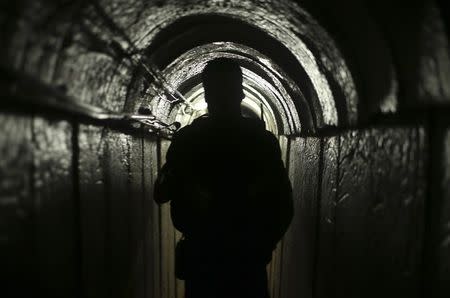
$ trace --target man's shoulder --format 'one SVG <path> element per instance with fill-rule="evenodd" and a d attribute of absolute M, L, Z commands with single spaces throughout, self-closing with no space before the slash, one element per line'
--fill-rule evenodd
<path fill-rule="evenodd" d="M 186 139 L 192 138 L 204 131 L 207 126 L 207 121 L 208 123 L 207 117 L 200 117 L 196 119 L 191 123 L 181 128 L 174 134 L 173 139 Z"/>
<path fill-rule="evenodd" d="M 173 137 L 181 139 L 200 137 L 204 134 L 208 134 L 210 131 L 216 127 L 213 120 L 206 115 L 200 117 L 196 119 L 190 124 L 185 126 L 178 131 Z M 249 134 L 258 139 L 272 140 L 276 140 L 276 137 L 270 131 L 266 130 L 265 125 L 263 121 L 259 119 L 249 118 L 242 118 L 238 123 L 238 128 L 235 133 Z"/>
<path fill-rule="evenodd" d="M 244 118 L 244 124 L 249 131 L 251 133 L 254 135 L 269 141 L 277 140 L 274 134 L 266 129 L 265 124 L 265 122 L 259 119 L 249 118 Z"/>
<path fill-rule="evenodd" d="M 262 132 L 267 130 L 265 128 L 265 124 L 262 120 L 254 118 L 247 118 L 243 117 L 241 120 L 242 124 L 250 129 L 251 129 Z"/>
<path fill-rule="evenodd" d="M 198 131 L 210 125 L 210 121 L 209 117 L 205 116 L 201 116 L 193 120 L 192 123 L 189 124 L 180 129 L 183 133 L 190 133 Z"/>

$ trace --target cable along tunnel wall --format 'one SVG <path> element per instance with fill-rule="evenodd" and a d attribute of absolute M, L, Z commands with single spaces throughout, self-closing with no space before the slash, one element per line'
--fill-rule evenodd
<path fill-rule="evenodd" d="M 420 175 L 424 166 L 426 133 L 422 127 L 378 127 L 337 133 L 327 137 L 323 129 L 348 127 L 358 123 L 358 94 L 351 73 L 335 43 L 315 20 L 291 1 L 126 1 L 91 1 L 62 4 L 51 1 L 34 1 L 15 14 L 2 17 L 9 29 L 2 38 L 8 47 L 2 48 L 1 65 L 33 76 L 82 102 L 120 113 L 137 113 L 140 106 L 149 107 L 158 118 L 169 123 L 176 119 L 183 104 L 169 102 L 152 74 L 132 61 L 137 59 L 161 69 L 171 88 L 178 89 L 187 97 L 199 84 L 198 74 L 206 61 L 214 57 L 225 56 L 238 60 L 245 71 L 246 83 L 266 99 L 265 105 L 281 142 L 294 190 L 296 212 L 292 225 L 270 265 L 272 297 L 358 297 L 377 278 L 380 287 L 365 295 L 393 296 L 393 292 L 416 296 L 419 268 L 424 180 Z M 131 134 L 106 127 L 78 122 L 76 118 L 50 117 L 1 111 L 1 199 L 4 224 L 7 228 L 2 246 L 9 258 L 7 280 L 28 283 L 29 287 L 17 287 L 13 281 L 10 285 L 19 297 L 22 292 L 37 290 L 50 296 L 75 297 L 182 297 L 182 286 L 173 276 L 174 244 L 179 236 L 170 224 L 168 206 L 159 208 L 152 202 L 152 186 L 158 170 L 162 165 L 169 142 L 143 132 Z M 393 190 L 395 185 L 402 185 L 399 193 Z M 357 280 L 358 286 L 345 286 Z"/>

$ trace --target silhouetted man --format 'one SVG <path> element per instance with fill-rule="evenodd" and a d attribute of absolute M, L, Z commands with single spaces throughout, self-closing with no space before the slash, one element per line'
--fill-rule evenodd
<path fill-rule="evenodd" d="M 271 260 L 272 252 L 288 227 L 293 214 L 291 186 L 281 159 L 281 152 L 277 139 L 265 129 L 263 121 L 241 117 L 240 105 L 244 95 L 242 87 L 242 73 L 239 65 L 229 59 L 220 58 L 209 62 L 202 74 L 204 90 L 209 114 L 199 118 L 176 133 L 167 154 L 166 163 L 162 169 L 155 185 L 155 200 L 160 204 L 171 200 L 171 215 L 174 226 L 184 234 L 184 239 L 177 245 L 176 268 L 177 277 L 186 280 L 186 298 L 211 298 L 225 297 L 268 298 L 266 266 Z"/>

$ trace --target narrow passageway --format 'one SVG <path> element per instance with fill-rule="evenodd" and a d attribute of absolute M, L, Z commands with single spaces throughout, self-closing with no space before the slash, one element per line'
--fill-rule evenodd
<path fill-rule="evenodd" d="M 0 289 L 1 297 L 83 297 L 184 298 L 184 284 L 174 277 L 175 245 L 182 235 L 172 226 L 169 205 L 157 206 L 153 201 L 153 186 L 174 132 L 207 112 L 201 75 L 206 63 L 217 58 L 232 58 L 242 68 L 244 94 L 242 109 L 244 116 L 263 119 L 267 129 L 277 136 L 293 188 L 295 216 L 287 233 L 276 249 L 267 270 L 271 298 L 318 297 L 448 297 L 450 290 L 450 223 L 450 64 L 448 38 L 449 29 L 442 1 L 422 0 L 414 4 L 402 0 L 394 5 L 387 0 L 338 2 L 301 0 L 89 0 L 85 1 L 25 0 L 0 5 L 0 94 L 0 279 L 6 282 Z"/>

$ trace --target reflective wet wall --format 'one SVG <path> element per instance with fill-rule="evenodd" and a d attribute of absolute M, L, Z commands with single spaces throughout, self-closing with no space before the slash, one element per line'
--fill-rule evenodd
<path fill-rule="evenodd" d="M 207 62 L 220 56 L 236 60 L 244 70 L 245 108 L 246 116 L 264 118 L 269 129 L 278 136 L 294 192 L 295 214 L 290 228 L 274 252 L 268 269 L 271 298 L 318 297 L 448 297 L 450 293 L 450 74 L 448 14 L 443 1 L 347 1 L 343 3 L 326 1 L 186 0 L 78 1 L 46 0 L 2 2 L 0 8 L 0 297 L 88 297 L 183 298 L 184 284 L 174 278 L 174 247 L 181 235 L 171 224 L 169 205 L 157 206 L 153 201 L 153 183 L 165 156 L 176 121 L 185 125 L 204 112 L 204 93 L 199 75 Z"/>

